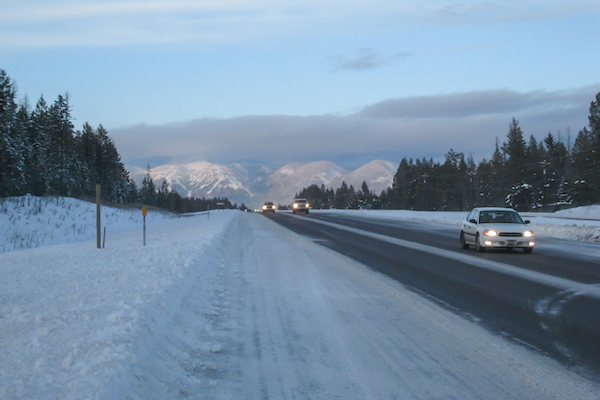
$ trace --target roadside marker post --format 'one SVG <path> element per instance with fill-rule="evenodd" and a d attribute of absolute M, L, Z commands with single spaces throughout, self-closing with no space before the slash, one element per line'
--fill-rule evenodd
<path fill-rule="evenodd" d="M 97 248 L 100 249 L 101 247 L 101 184 L 97 184 L 96 187 L 96 228 L 97 244 Z M 57 199 L 58 201 L 58 196 Z"/>
<path fill-rule="evenodd" d="M 146 223 L 147 207 L 145 206 L 142 207 L 143 221 L 143 244 L 145 247 L 146 243 Z"/>

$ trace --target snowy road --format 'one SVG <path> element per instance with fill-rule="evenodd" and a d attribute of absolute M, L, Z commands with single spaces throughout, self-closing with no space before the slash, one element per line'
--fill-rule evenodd
<path fill-rule="evenodd" d="M 4 399 L 371 399 L 597 399 L 599 385 L 584 378 L 547 357 L 508 342 L 402 287 L 399 283 L 256 214 L 232 212 L 175 220 L 151 227 L 147 248 L 140 247 L 139 232 L 124 232 L 109 238 L 106 250 L 94 249 L 92 241 L 10 253 L 0 256 L 0 267 L 5 278 L 0 284 L 0 397 Z"/>
<path fill-rule="evenodd" d="M 398 284 L 352 261 L 291 232 L 260 216 L 244 214 L 234 220 L 226 237 L 226 251 L 222 257 L 223 274 L 221 283 L 228 291 L 223 301 L 229 306 L 227 315 L 215 318 L 215 329 L 227 332 L 222 351 L 213 354 L 210 370 L 204 369 L 198 378 L 212 380 L 214 386 L 199 398 L 320 399 L 402 399 L 415 398 L 498 399 L 596 398 L 598 388 L 543 357 L 503 341 L 474 325 L 404 289 Z"/>
<path fill-rule="evenodd" d="M 280 213 L 267 218 L 308 237 L 377 271 L 434 300 L 440 305 L 484 326 L 497 334 L 545 353 L 568 365 L 576 365 L 592 376 L 600 377 L 600 320 L 596 317 L 600 307 L 600 274 L 598 268 L 598 258 L 576 253 L 570 248 L 575 242 L 563 240 L 550 250 L 545 238 L 541 239 L 542 245 L 532 254 L 525 255 L 520 251 L 495 251 L 482 254 L 472 250 L 464 250 L 458 244 L 456 227 L 421 221 L 399 221 L 379 220 L 366 214 L 317 211 L 308 216 L 294 216 L 290 213 Z M 597 250 L 597 244 L 587 243 L 589 250 Z"/>

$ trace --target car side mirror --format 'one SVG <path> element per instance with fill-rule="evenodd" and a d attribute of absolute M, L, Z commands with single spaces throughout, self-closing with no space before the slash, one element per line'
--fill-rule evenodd
<path fill-rule="evenodd" d="M 470 219 L 469 222 L 475 224 L 477 224 L 477 221 L 474 219 Z"/>
<path fill-rule="evenodd" d="M 525 219 L 524 224 L 529 224 L 530 222 L 530 220 L 526 220 Z"/>

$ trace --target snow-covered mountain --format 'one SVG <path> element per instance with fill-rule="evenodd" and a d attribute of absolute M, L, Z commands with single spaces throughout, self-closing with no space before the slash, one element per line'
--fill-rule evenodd
<path fill-rule="evenodd" d="M 242 202 L 250 200 L 258 193 L 265 191 L 266 176 L 273 171 L 262 167 L 249 169 L 239 164 L 228 166 L 220 165 L 204 161 L 200 161 L 187 164 L 166 164 L 151 169 L 150 174 L 156 187 L 160 187 L 163 181 L 167 182 L 170 188 L 176 191 L 185 197 L 189 196 L 210 198 L 217 197 L 226 197 L 235 202 Z M 147 174 L 146 170 L 138 169 L 132 172 L 133 178 L 139 185 Z"/>
<path fill-rule="evenodd" d="M 339 188 L 344 180 L 348 186 L 353 185 L 356 190 L 360 189 L 363 182 L 366 182 L 370 191 L 377 195 L 390 186 L 398 167 L 398 165 L 392 162 L 380 160 L 375 160 L 350 172 L 339 178 L 333 179 L 330 185 L 333 188 Z"/>
<path fill-rule="evenodd" d="M 290 204 L 295 194 L 313 184 L 335 189 L 341 186 L 343 181 L 359 190 L 363 181 L 367 182 L 371 191 L 378 194 L 391 184 L 397 167 L 393 162 L 376 160 L 350 172 L 330 161 L 289 164 L 276 170 L 261 166 L 248 167 L 237 164 L 226 166 L 203 161 L 194 162 L 189 164 L 166 164 L 151 169 L 150 173 L 155 185 L 159 188 L 165 180 L 172 189 L 184 196 L 205 197 L 226 197 L 233 202 L 255 208 L 267 200 L 280 204 Z M 147 171 L 142 169 L 137 169 L 132 172 L 133 179 L 140 185 Z"/>
<path fill-rule="evenodd" d="M 318 186 L 324 185 L 328 188 L 331 187 L 331 182 L 345 175 L 347 171 L 333 162 L 323 161 L 304 164 L 289 164 L 281 168 L 267 178 L 267 186 L 268 190 L 265 197 L 277 204 L 290 204 L 293 200 L 294 196 L 303 189 L 315 184 Z"/>

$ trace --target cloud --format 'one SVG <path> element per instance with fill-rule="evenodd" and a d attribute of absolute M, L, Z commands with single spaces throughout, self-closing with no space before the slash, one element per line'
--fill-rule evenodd
<path fill-rule="evenodd" d="M 479 116 L 504 115 L 512 113 L 525 113 L 533 114 L 552 109 L 568 109 L 585 103 L 594 87 L 586 87 L 575 90 L 567 91 L 546 92 L 541 90 L 524 93 L 508 90 L 486 90 L 446 95 L 424 96 L 386 100 L 363 108 L 358 114 L 362 116 L 373 118 L 459 118 Z"/>
<path fill-rule="evenodd" d="M 489 2 L 471 1 L 457 3 L 453 0 L 441 0 L 426 2 L 411 0 L 373 0 L 369 2 L 350 0 L 342 2 L 338 0 L 307 0 L 299 2 L 268 0 L 247 1 L 241 0 L 91 0 L 87 1 L 59 0 L 49 2 L 45 0 L 3 1 L 0 16 L 0 48 L 31 48 L 81 46 L 104 46 L 170 44 L 243 42 L 266 38 L 297 37 L 313 37 L 327 32 L 347 34 L 359 30 L 372 32 L 392 26 L 398 26 L 399 21 L 417 23 L 451 24 L 466 22 L 481 22 L 565 17 L 571 15 L 598 12 L 600 4 L 591 0 L 555 1 L 540 0 L 525 2 Z M 342 69 L 368 68 L 386 61 L 366 54 L 346 60 L 338 66 Z"/>
<path fill-rule="evenodd" d="M 477 23 L 484 23 L 504 21 L 522 21 L 555 18 L 564 18 L 568 16 L 597 12 L 600 10 L 599 4 L 593 0 L 578 0 L 567 2 L 559 1 L 537 0 L 513 2 L 468 0 L 463 2 L 445 1 L 439 1 L 429 6 L 428 11 L 423 17 L 427 22 L 438 24 Z"/>
<path fill-rule="evenodd" d="M 244 116 L 227 119 L 204 118 L 187 122 L 153 126 L 139 125 L 113 130 L 109 132 L 126 164 L 134 160 L 158 158 L 184 162 L 203 160 L 224 164 L 238 163 L 280 166 L 290 163 L 329 160 L 348 166 L 358 165 L 377 158 L 397 162 L 403 157 L 441 159 L 450 148 L 473 155 L 475 159 L 490 158 L 497 138 L 502 142 L 505 138 L 512 118 L 517 118 L 526 137 L 533 135 L 539 140 L 551 132 L 562 131 L 564 140 L 568 127 L 574 140 L 577 132 L 587 125 L 588 108 L 600 86 L 596 85 L 569 91 L 538 91 L 523 93 L 504 90 L 461 93 L 435 96 L 392 99 L 368 106 L 356 113 L 343 116 L 326 115 L 306 116 L 271 115 L 267 116 Z"/>
<path fill-rule="evenodd" d="M 288 6 L 272 0 L 249 2 L 241 0 L 211 0 L 197 1 L 189 0 L 119 1 L 93 0 L 84 2 L 70 1 L 25 1 L 13 3 L 0 14 L 0 46 L 14 48 L 84 46 L 112 46 L 145 44 L 219 43 L 245 40 L 254 36 L 276 35 L 287 28 L 289 18 L 293 15 Z"/>
<path fill-rule="evenodd" d="M 338 72 L 346 70 L 368 70 L 391 64 L 399 60 L 410 57 L 413 54 L 409 52 L 400 52 L 387 56 L 383 56 L 376 53 L 374 49 L 370 48 L 360 48 L 354 57 L 339 56 L 328 57 L 326 60 L 334 65 L 333 72 Z"/>

